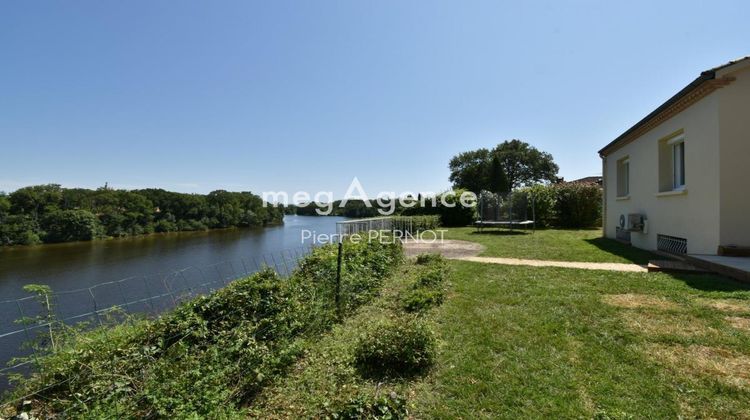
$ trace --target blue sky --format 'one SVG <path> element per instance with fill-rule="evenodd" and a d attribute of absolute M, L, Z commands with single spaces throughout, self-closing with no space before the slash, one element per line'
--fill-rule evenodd
<path fill-rule="evenodd" d="M 750 52 L 750 2 L 612 2 L 596 1 L 552 2 L 448 1 L 95 1 L 10 1 L 0 4 L 0 190 L 10 191 L 23 185 L 54 182 L 69 186 L 138 188 L 152 186 L 187 192 L 206 192 L 216 189 L 263 191 L 331 191 L 340 196 L 356 175 L 368 193 L 382 191 L 439 191 L 449 187 L 447 162 L 455 153 L 518 138 L 553 154 L 566 180 L 601 173 L 596 151 L 696 77 L 701 71 Z"/>

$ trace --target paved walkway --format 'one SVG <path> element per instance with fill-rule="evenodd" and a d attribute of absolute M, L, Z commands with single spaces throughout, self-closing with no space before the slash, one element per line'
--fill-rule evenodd
<path fill-rule="evenodd" d="M 449 259 L 495 264 L 522 266 L 549 267 L 558 267 L 580 269 L 628 272 L 648 272 L 647 268 L 636 264 L 616 263 L 600 263 L 521 259 L 514 258 L 482 257 L 476 256 L 484 250 L 483 246 L 473 242 L 458 240 L 445 240 L 441 241 L 406 241 L 403 246 L 407 256 L 415 256 L 422 253 L 438 253 Z"/>

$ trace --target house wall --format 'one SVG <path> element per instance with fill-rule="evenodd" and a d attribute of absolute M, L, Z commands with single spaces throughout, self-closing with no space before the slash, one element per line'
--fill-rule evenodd
<path fill-rule="evenodd" d="M 748 176 L 750 176 L 750 64 L 739 68 L 730 68 L 716 76 L 734 76 L 736 80 L 728 86 L 717 91 L 719 100 L 720 164 L 721 205 L 720 210 L 720 244 L 725 245 L 733 245 L 750 246 L 750 188 L 748 188 Z"/>
<path fill-rule="evenodd" d="M 715 91 L 632 142 L 604 157 L 605 185 L 605 233 L 607 237 L 614 238 L 621 214 L 638 213 L 645 215 L 648 220 L 648 234 L 632 232 L 631 243 L 637 247 L 652 250 L 657 249 L 657 233 L 684 238 L 688 240 L 688 253 L 702 253 L 715 254 L 720 241 L 719 156 L 718 138 L 719 134 L 718 97 Z M 683 194 L 659 193 L 659 141 L 679 130 L 684 130 L 685 143 L 686 187 Z M 617 198 L 617 161 L 628 156 L 630 166 L 629 197 L 625 199 Z"/>

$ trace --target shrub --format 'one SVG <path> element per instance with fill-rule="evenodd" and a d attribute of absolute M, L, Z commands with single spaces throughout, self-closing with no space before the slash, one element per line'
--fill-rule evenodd
<path fill-rule="evenodd" d="M 167 232 L 173 232 L 178 230 L 177 224 L 173 221 L 166 219 L 162 219 L 155 223 L 154 227 L 154 231 L 162 233 Z"/>
<path fill-rule="evenodd" d="M 424 231 L 437 229 L 440 225 L 440 217 L 437 215 L 425 215 L 421 216 L 394 216 L 392 219 L 394 229 L 404 232 L 408 232 L 413 234 Z"/>
<path fill-rule="evenodd" d="M 426 265 L 435 263 L 440 262 L 440 263 L 444 262 L 444 258 L 440 254 L 432 253 L 425 253 L 423 254 L 417 255 L 416 259 L 416 263 L 420 265 Z"/>
<path fill-rule="evenodd" d="M 427 215 L 437 215 L 440 219 L 440 225 L 450 227 L 470 225 L 476 219 L 477 210 L 476 206 L 464 207 L 459 200 L 462 193 L 467 190 L 457 189 L 455 190 L 446 192 L 434 198 L 435 204 L 434 206 L 432 198 L 425 200 L 425 205 L 407 208 L 402 211 L 402 215 L 406 216 Z M 447 206 L 442 205 L 441 196 L 445 197 L 444 201 L 449 204 Z"/>
<path fill-rule="evenodd" d="M 444 301 L 445 293 L 442 287 L 445 281 L 446 273 L 448 268 L 444 258 L 438 254 L 422 254 L 417 256 L 417 264 L 423 266 L 412 286 L 411 290 L 408 290 L 402 298 L 402 308 L 408 312 L 423 312 L 432 307 L 439 305 Z"/>
<path fill-rule="evenodd" d="M 514 192 L 514 195 L 522 197 L 520 201 L 531 206 L 533 200 L 534 209 L 533 210 L 537 227 L 547 227 L 552 226 L 556 223 L 557 215 L 555 207 L 556 201 L 556 191 L 554 187 L 547 185 L 538 184 L 533 186 L 523 188 Z M 533 215 L 528 211 L 529 219 Z"/>
<path fill-rule="evenodd" d="M 588 184 L 563 184 L 555 186 L 556 198 L 557 225 L 561 227 L 572 228 L 589 227 L 601 225 L 602 196 L 602 190 L 598 185 Z"/>
<path fill-rule="evenodd" d="M 406 400 L 402 397 L 393 392 L 387 395 L 382 395 L 377 397 L 359 396 L 351 399 L 340 406 L 336 407 L 328 408 L 325 413 L 327 418 L 347 420 L 362 419 L 400 419 L 407 418 L 408 414 Z"/>
<path fill-rule="evenodd" d="M 579 228 L 597 226 L 601 224 L 602 190 L 597 184 L 560 184 L 544 185 L 540 184 L 520 189 L 513 192 L 512 200 L 514 209 L 513 213 L 519 218 L 532 218 L 532 211 L 531 206 L 533 201 L 533 213 L 538 227 L 550 227 Z M 502 210 L 504 215 L 507 210 Z"/>
<path fill-rule="evenodd" d="M 446 267 L 444 266 L 442 267 L 435 267 L 431 269 L 425 271 L 420 274 L 414 287 L 432 287 L 432 288 L 441 286 L 445 279 L 445 275 Z"/>
<path fill-rule="evenodd" d="M 423 288 L 416 288 L 407 292 L 403 299 L 403 308 L 408 312 L 423 312 L 434 306 L 442 304 L 445 296 L 444 290 Z"/>
<path fill-rule="evenodd" d="M 407 377 L 422 373 L 433 364 L 435 349 L 435 339 L 431 331 L 418 321 L 404 318 L 406 319 L 391 319 L 379 322 L 367 329 L 357 340 L 354 350 L 354 361 L 357 368 L 364 377 Z"/>
<path fill-rule="evenodd" d="M 190 219 L 188 220 L 181 220 L 177 222 L 177 226 L 178 230 L 183 231 L 195 231 L 206 230 L 209 228 L 199 220 Z"/>
<path fill-rule="evenodd" d="M 471 224 L 476 218 L 477 210 L 476 206 L 467 207 L 462 205 L 459 200 L 460 196 L 467 190 L 458 189 L 447 195 L 445 201 L 449 204 L 448 206 L 438 205 L 439 213 L 442 225 L 451 227 L 460 226 L 466 226 Z"/>

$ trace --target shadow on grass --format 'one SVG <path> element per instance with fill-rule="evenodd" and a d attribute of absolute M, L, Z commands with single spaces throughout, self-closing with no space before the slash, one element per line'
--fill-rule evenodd
<path fill-rule="evenodd" d="M 682 282 L 694 289 L 709 292 L 745 292 L 750 291 L 750 285 L 721 275 L 708 273 L 704 274 L 676 273 L 670 273 L 673 278 Z M 664 260 L 670 258 L 660 255 L 606 238 L 595 238 L 593 239 L 586 239 L 587 242 L 608 253 L 622 257 L 634 263 L 643 265 L 654 259 Z"/>
<path fill-rule="evenodd" d="M 653 259 L 665 259 L 665 257 L 625 244 L 619 242 L 608 238 L 598 237 L 600 238 L 586 239 L 584 240 L 588 243 L 595 246 L 601 250 L 620 257 L 637 264 L 644 265 Z"/>
<path fill-rule="evenodd" d="M 746 292 L 750 291 L 750 285 L 718 274 L 697 274 L 671 273 L 672 277 L 677 280 L 681 281 L 690 287 L 699 290 L 709 292 Z"/>
<path fill-rule="evenodd" d="M 510 236 L 525 235 L 529 235 L 533 233 L 530 231 L 512 230 L 494 230 L 476 231 L 471 232 L 472 235 L 478 235 L 501 236 Z"/>

